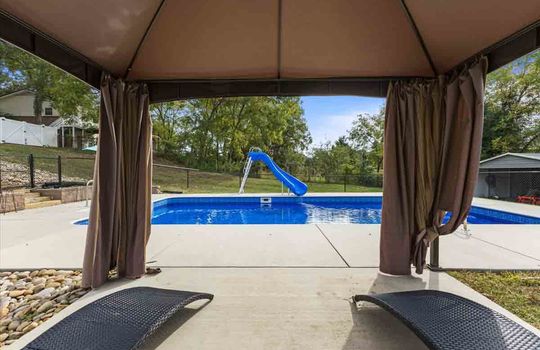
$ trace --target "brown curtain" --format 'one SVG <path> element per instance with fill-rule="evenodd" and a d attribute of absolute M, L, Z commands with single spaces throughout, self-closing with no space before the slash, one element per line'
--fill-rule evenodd
<path fill-rule="evenodd" d="M 481 58 L 458 72 L 436 79 L 393 82 L 388 89 L 385 122 L 383 200 L 380 251 L 380 271 L 397 275 L 410 274 L 411 263 L 415 266 L 417 273 L 421 273 L 425 264 L 427 250 L 431 242 L 440 235 L 448 234 L 456 230 L 468 215 L 478 174 L 482 136 L 483 116 L 483 103 L 487 62 L 486 58 Z M 442 219 L 446 212 L 450 213 L 450 220 L 443 225 Z"/>
<path fill-rule="evenodd" d="M 98 148 L 95 162 L 93 196 L 89 220 L 83 266 L 83 287 L 96 287 L 103 284 L 107 279 L 109 271 L 116 268 L 120 277 L 136 278 L 145 273 L 145 248 L 150 232 L 151 206 L 151 172 L 152 168 L 151 139 L 151 120 L 149 114 L 149 97 L 146 85 L 138 83 L 126 83 L 104 74 L 101 84 L 101 99 Z"/>

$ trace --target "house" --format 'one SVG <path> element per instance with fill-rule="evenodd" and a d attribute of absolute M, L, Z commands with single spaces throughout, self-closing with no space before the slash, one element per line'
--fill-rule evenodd
<path fill-rule="evenodd" d="M 85 135 L 85 126 L 80 122 L 73 122 L 78 117 L 71 117 L 69 122 L 61 116 L 59 112 L 55 109 L 50 101 L 44 101 L 42 108 L 42 116 L 39 118 L 34 115 L 34 107 L 35 93 L 29 90 L 24 89 L 0 96 L 0 117 L 36 125 L 42 125 L 56 129 L 57 139 L 55 146 L 81 149 L 93 141 L 90 135 Z M 23 143 L 27 145 L 26 138 L 13 132 L 8 138 L 7 135 L 1 135 L 1 142 L 14 143 Z M 23 133 L 24 131 L 21 124 L 20 128 L 16 126 L 12 129 L 16 129 Z M 52 146 L 49 142 L 46 146 Z"/>
<path fill-rule="evenodd" d="M 506 153 L 481 161 L 480 164 L 480 169 L 478 182 L 476 187 L 475 196 L 491 198 L 497 198 L 515 201 L 518 196 L 525 195 L 533 191 L 540 190 L 540 153 Z"/>

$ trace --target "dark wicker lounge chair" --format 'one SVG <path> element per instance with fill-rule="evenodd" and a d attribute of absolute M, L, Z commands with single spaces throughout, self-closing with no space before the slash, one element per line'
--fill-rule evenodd
<path fill-rule="evenodd" d="M 119 291 L 106 296 L 87 305 L 65 318 L 27 345 L 23 350 L 56 350 L 109 349 L 120 350 L 137 348 L 164 323 L 185 306 L 196 300 L 205 299 L 212 300 L 213 295 L 204 293 L 170 290 L 145 287 L 137 287 Z"/>
<path fill-rule="evenodd" d="M 353 297 L 354 301 L 367 301 L 378 305 L 391 313 L 409 327 L 430 349 L 445 350 L 483 350 L 514 349 L 525 350 L 540 349 L 540 337 L 513 321 L 497 312 L 477 303 L 459 296 L 449 293 L 432 290 L 419 290 L 414 291 L 367 295 L 357 295 Z"/>

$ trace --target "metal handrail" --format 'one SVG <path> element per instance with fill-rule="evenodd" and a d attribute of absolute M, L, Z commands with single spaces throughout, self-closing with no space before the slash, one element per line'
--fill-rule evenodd
<path fill-rule="evenodd" d="M 199 171 L 199 169 L 194 168 L 182 167 L 169 165 L 157 164 L 153 164 L 153 166 L 167 168 L 182 170 L 189 171 Z"/>
<path fill-rule="evenodd" d="M 85 207 L 88 207 L 88 190 L 91 183 L 93 185 L 94 180 L 90 180 L 88 181 L 87 181 L 85 189 L 86 190 L 85 197 Z"/>

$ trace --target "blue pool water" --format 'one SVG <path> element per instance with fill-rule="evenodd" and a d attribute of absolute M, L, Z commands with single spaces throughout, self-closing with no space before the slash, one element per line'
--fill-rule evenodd
<path fill-rule="evenodd" d="M 261 197 L 249 197 L 196 197 L 172 198 L 156 201 L 153 207 L 152 224 L 296 224 L 319 223 L 342 223 L 379 224 L 381 220 L 381 213 L 382 197 L 332 197 L 328 196 L 320 197 L 271 197 L 271 203 L 261 203 Z M 473 224 L 540 224 L 539 218 L 472 206 L 467 222 Z M 79 220 L 76 224 L 87 224 L 87 220 Z"/>

